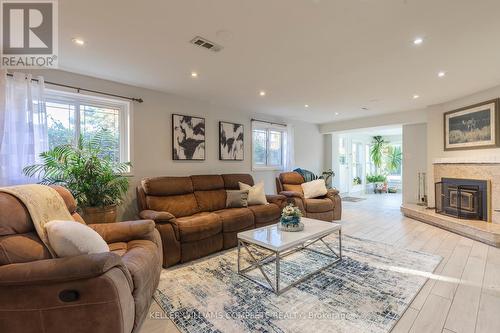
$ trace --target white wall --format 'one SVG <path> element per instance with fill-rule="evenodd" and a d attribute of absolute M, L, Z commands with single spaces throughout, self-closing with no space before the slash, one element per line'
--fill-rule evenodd
<path fill-rule="evenodd" d="M 158 176 L 183 176 L 195 174 L 238 173 L 252 173 L 256 181 L 264 180 L 267 193 L 275 193 L 275 171 L 251 172 L 251 117 L 265 119 L 265 117 L 200 101 L 185 98 L 166 93 L 131 86 L 57 70 L 40 70 L 32 73 L 42 75 L 47 80 L 121 95 L 144 98 L 144 104 L 133 103 L 133 120 L 132 124 L 133 138 L 132 152 L 133 156 L 133 176 L 131 180 L 131 188 L 127 201 L 122 208 L 121 218 L 136 218 L 135 187 L 142 178 Z M 206 160 L 197 162 L 179 161 L 172 161 L 171 140 L 171 113 L 199 116 L 206 118 Z M 295 157 L 297 166 L 319 173 L 323 170 L 323 137 L 319 132 L 318 125 L 294 121 L 288 121 L 295 126 Z M 218 124 L 220 120 L 244 124 L 245 128 L 245 160 L 241 162 L 231 161 L 218 161 Z M 285 119 L 270 119 L 274 121 L 288 122 Z"/>
<path fill-rule="evenodd" d="M 444 151 L 444 113 L 450 111 L 500 97 L 500 86 L 480 92 L 452 101 L 439 105 L 433 107 L 427 111 L 428 122 L 427 129 L 427 140 L 428 144 L 427 157 L 428 183 L 429 195 L 429 202 L 430 206 L 434 206 L 434 188 L 433 164 L 434 159 L 450 157 L 461 157 L 465 156 L 471 159 L 475 158 L 479 159 L 483 157 L 488 158 L 495 156 L 500 156 L 500 148 L 494 149 L 483 149 L 456 151 Z"/>
<path fill-rule="evenodd" d="M 403 203 L 418 203 L 418 190 L 419 186 L 418 177 L 418 172 L 426 172 L 427 168 L 427 124 L 403 125 Z"/>

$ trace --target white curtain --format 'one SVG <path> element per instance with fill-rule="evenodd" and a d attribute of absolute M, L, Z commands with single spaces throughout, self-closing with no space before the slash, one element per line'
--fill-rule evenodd
<path fill-rule="evenodd" d="M 40 153 L 48 150 L 47 117 L 44 96 L 44 82 L 42 77 L 37 77 L 38 82 L 33 82 L 31 74 L 15 73 L 13 78 L 6 78 L 6 73 L 3 69 L 0 73 L 0 186 L 6 186 L 27 183 L 37 181 L 23 176 L 22 168 L 37 162 Z"/>
<path fill-rule="evenodd" d="M 284 164 L 284 171 L 293 171 L 295 168 L 294 145 L 294 129 L 293 125 L 289 124 L 287 124 L 286 129 L 285 141 Z"/>

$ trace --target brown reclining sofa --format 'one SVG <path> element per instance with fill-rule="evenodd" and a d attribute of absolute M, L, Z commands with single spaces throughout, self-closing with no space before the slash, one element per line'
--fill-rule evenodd
<path fill-rule="evenodd" d="M 72 332 L 121 333 L 138 332 L 149 310 L 153 295 L 158 285 L 162 261 L 161 240 L 152 220 L 89 225 L 109 244 L 111 252 L 62 258 L 52 258 L 47 248 L 36 233 L 30 214 L 24 205 L 16 198 L 10 194 L 0 193 L 0 333 L 49 333 Z M 69 191 L 61 187 L 54 187 L 63 198 L 70 213 L 75 221 L 85 223 L 76 210 L 75 200 Z"/>
<path fill-rule="evenodd" d="M 187 177 L 161 177 L 144 179 L 137 189 L 137 198 L 140 218 L 154 220 L 162 238 L 163 248 L 163 266 L 167 267 L 202 257 L 221 250 L 237 246 L 237 233 L 243 231 L 279 222 L 282 207 L 286 202 L 286 197 L 279 195 L 268 195 L 267 200 L 270 204 L 250 206 L 246 208 L 232 208 L 226 209 L 226 190 L 239 190 L 238 181 L 253 186 L 254 180 L 250 174 L 224 174 L 222 175 L 199 175 Z"/>

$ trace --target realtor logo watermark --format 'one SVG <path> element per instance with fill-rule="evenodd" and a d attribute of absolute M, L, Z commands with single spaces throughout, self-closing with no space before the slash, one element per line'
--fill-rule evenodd
<path fill-rule="evenodd" d="M 57 68 L 58 62 L 58 21 L 57 0 L 33 0 L 29 1 L 11 0 L 0 0 L 0 16 L 2 20 L 0 37 L 1 39 L 1 58 L 0 67 L 5 68 Z"/>

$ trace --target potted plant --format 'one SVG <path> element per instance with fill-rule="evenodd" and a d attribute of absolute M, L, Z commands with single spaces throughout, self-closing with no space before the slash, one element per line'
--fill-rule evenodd
<path fill-rule="evenodd" d="M 40 154 L 41 163 L 26 167 L 22 171 L 29 177 L 39 177 L 41 184 L 50 185 L 60 185 L 66 187 L 74 196 L 79 209 L 88 224 L 116 222 L 117 206 L 122 203 L 123 198 L 128 190 L 129 180 L 122 174 L 128 171 L 131 164 L 114 162 L 109 151 L 114 143 L 111 133 L 106 130 L 101 130 L 87 140 L 81 135 L 76 146 L 71 144 L 61 145 Z"/>
<path fill-rule="evenodd" d="M 367 175 L 366 179 L 367 185 L 367 192 L 370 192 L 377 193 L 377 188 L 378 188 L 384 185 L 387 180 L 387 176 L 380 174 L 376 174 L 374 175 Z"/>

